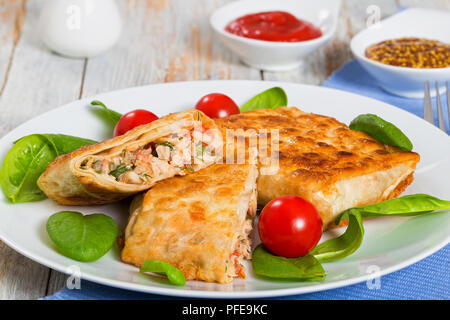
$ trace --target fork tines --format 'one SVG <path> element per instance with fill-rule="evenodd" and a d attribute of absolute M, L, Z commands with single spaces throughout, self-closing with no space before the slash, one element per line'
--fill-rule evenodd
<path fill-rule="evenodd" d="M 425 83 L 424 102 L 424 119 L 434 125 L 434 121 L 432 105 L 429 82 L 428 81 Z M 437 106 L 438 118 L 439 128 L 445 132 L 446 130 L 444 120 L 444 115 L 441 102 L 439 91 L 439 83 L 437 82 L 435 83 L 436 95 L 436 102 Z M 447 105 L 449 120 L 450 122 L 450 92 L 448 86 L 448 82 L 446 82 Z"/>

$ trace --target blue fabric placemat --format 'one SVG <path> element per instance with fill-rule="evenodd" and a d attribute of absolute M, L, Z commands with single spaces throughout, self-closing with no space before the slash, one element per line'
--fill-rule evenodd
<path fill-rule="evenodd" d="M 447 246 L 430 256 L 413 265 L 382 277 L 381 276 L 379 289 L 369 289 L 365 282 L 345 287 L 307 294 L 273 298 L 284 300 L 347 300 L 362 299 L 366 300 L 371 299 L 437 299 L 446 300 L 450 299 L 450 284 L 449 269 L 450 245 Z M 65 288 L 53 295 L 43 299 L 51 300 L 93 300 L 97 299 L 130 300 L 145 300 L 178 299 L 178 298 L 136 292 L 109 287 L 91 282 L 82 280 L 81 282 L 80 289 L 69 289 Z"/>
<path fill-rule="evenodd" d="M 353 60 L 345 65 L 324 82 L 323 86 L 351 92 L 373 98 L 393 105 L 410 112 L 422 118 L 423 118 L 423 99 L 411 99 L 393 95 L 383 90 L 376 84 L 377 82 L 372 76 L 365 71 L 357 61 Z M 443 108 L 445 124 L 446 124 L 447 132 L 450 132 L 449 127 L 449 122 L 446 115 L 446 104 L 447 98 L 443 92 L 440 98 Z M 433 97 L 432 102 L 435 124 L 438 124 L 437 120 L 436 99 Z M 434 90 L 434 85 L 431 85 L 429 89 Z"/>
<path fill-rule="evenodd" d="M 417 263 L 396 272 L 383 276 L 380 280 L 380 289 L 370 289 L 365 282 L 341 288 L 306 294 L 274 298 L 278 299 L 303 299 L 307 300 L 334 299 L 450 299 L 450 245 L 447 246 L 430 256 Z M 355 61 L 351 61 L 336 72 L 325 82 L 324 86 L 352 92 L 374 98 L 391 104 L 423 117 L 423 99 L 408 99 L 391 95 L 378 87 L 375 80 Z M 148 300 L 175 299 L 171 297 L 141 293 L 109 287 L 82 280 L 80 289 L 69 289 L 65 288 L 53 295 L 45 298 L 51 300 L 72 299 L 76 300 L 97 299 L 144 299 Z M 441 100 L 445 101 L 443 95 Z"/>

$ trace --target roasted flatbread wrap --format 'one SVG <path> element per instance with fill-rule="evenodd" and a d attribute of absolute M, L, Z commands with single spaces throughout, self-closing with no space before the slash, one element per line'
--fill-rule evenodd
<path fill-rule="evenodd" d="M 294 107 L 281 107 L 276 109 L 262 109 L 243 113 L 215 120 L 224 135 L 229 135 L 231 130 L 244 129 L 243 136 L 247 138 L 257 133 L 258 138 L 260 175 L 257 182 L 258 196 L 258 205 L 264 205 L 276 197 L 286 195 L 297 195 L 310 201 L 317 208 L 322 218 L 325 230 L 341 212 L 348 208 L 381 202 L 400 195 L 413 180 L 413 173 L 420 158 L 417 153 L 404 151 L 373 139 L 367 133 L 351 130 L 344 124 L 330 117 L 304 112 Z M 271 158 L 275 147 L 278 160 Z M 259 139 L 266 134 L 266 139 Z M 276 139 L 271 139 L 276 135 Z"/>
<path fill-rule="evenodd" d="M 125 245 L 120 256 L 124 262 L 141 267 L 145 260 L 152 259 L 164 261 L 180 269 L 188 280 L 201 280 L 209 282 L 228 283 L 235 277 L 245 277 L 242 261 L 251 256 L 251 248 L 248 236 L 252 228 L 252 222 L 256 212 L 256 180 L 258 171 L 255 165 L 239 165 L 215 164 L 192 174 L 164 180 L 156 185 L 143 196 L 137 196 L 131 206 L 131 214 L 125 232 Z"/>
<path fill-rule="evenodd" d="M 63 205 L 93 205 L 114 202 L 152 187 L 157 182 L 171 177 L 197 171 L 215 162 L 219 156 L 219 151 L 216 155 L 214 150 L 219 149 L 222 142 L 221 136 L 217 129 L 215 123 L 200 111 L 192 109 L 187 111 L 168 115 L 148 124 L 137 127 L 120 136 L 102 142 L 97 144 L 84 147 L 55 159 L 40 177 L 37 182 L 40 189 L 50 198 Z"/>

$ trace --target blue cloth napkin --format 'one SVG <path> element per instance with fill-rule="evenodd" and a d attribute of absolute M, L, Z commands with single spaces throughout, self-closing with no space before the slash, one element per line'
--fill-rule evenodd
<path fill-rule="evenodd" d="M 423 99 L 411 99 L 393 95 L 385 91 L 378 86 L 376 80 L 369 74 L 365 71 L 357 61 L 353 60 L 345 65 L 324 82 L 323 86 L 351 92 L 376 99 L 393 105 L 410 112 L 422 118 L 423 118 Z M 448 132 L 450 132 L 447 114 L 446 105 L 447 98 L 444 92 L 440 97 L 444 115 L 444 121 Z M 437 111 L 436 98 L 432 98 L 432 102 L 435 124 L 438 124 L 437 115 Z M 431 85 L 429 89 L 434 90 L 434 85 Z"/>
<path fill-rule="evenodd" d="M 396 272 L 383 276 L 380 280 L 380 288 L 369 288 L 365 282 L 345 287 L 307 294 L 279 297 L 274 299 L 292 299 L 317 300 L 324 299 L 328 300 L 339 299 L 450 299 L 450 279 L 449 274 L 450 244 L 442 249 L 417 263 Z M 423 99 L 410 99 L 394 96 L 384 91 L 377 86 L 375 80 L 355 61 L 351 61 L 336 72 L 325 82 L 324 86 L 352 92 L 374 98 L 391 104 L 423 117 Z M 50 300 L 71 299 L 77 300 L 96 299 L 143 299 L 154 300 L 175 298 L 135 292 L 105 286 L 82 280 L 80 289 L 69 289 L 65 288 L 53 295 L 45 298 Z M 441 101 L 445 101 L 443 95 Z"/>

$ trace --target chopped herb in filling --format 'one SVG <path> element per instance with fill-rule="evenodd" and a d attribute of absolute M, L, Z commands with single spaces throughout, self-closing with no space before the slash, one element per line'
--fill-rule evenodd
<path fill-rule="evenodd" d="M 195 171 L 192 165 L 186 165 L 181 169 L 186 170 L 189 172 L 193 172 Z"/>
<path fill-rule="evenodd" d="M 172 152 L 174 150 L 174 148 L 173 144 L 167 141 L 159 144 L 163 146 L 169 147 Z"/>
<path fill-rule="evenodd" d="M 86 166 L 88 162 L 88 159 L 84 159 L 86 160 L 83 160 L 80 166 L 81 169 L 86 170 L 87 168 Z"/>
<path fill-rule="evenodd" d="M 198 143 L 196 146 L 196 158 L 200 159 L 201 160 L 203 159 L 203 155 L 205 150 L 205 145 L 204 147 L 203 143 Z"/>
<path fill-rule="evenodd" d="M 125 164 L 120 164 L 118 167 L 110 172 L 110 175 L 114 176 L 116 179 L 116 180 L 123 174 L 132 170 L 133 169 Z"/>
<path fill-rule="evenodd" d="M 82 169 L 90 169 L 100 174 L 109 175 L 119 182 L 135 184 L 147 183 L 153 180 L 158 180 L 178 174 L 183 175 L 189 172 L 194 172 L 197 168 L 193 163 L 197 154 L 201 157 L 201 161 L 208 163 L 213 163 L 216 159 L 209 155 L 210 148 L 205 143 L 193 144 L 191 139 L 192 132 L 183 132 L 182 135 L 175 133 L 170 135 L 148 143 L 142 147 L 132 147 L 128 149 L 121 150 L 118 156 L 109 158 L 91 159 L 86 160 L 81 164 Z"/>
<path fill-rule="evenodd" d="M 206 153 L 207 156 L 215 156 L 215 151 L 205 144 L 206 143 L 201 142 L 197 144 L 195 150 L 195 155 L 197 159 L 204 161 L 204 157 Z"/>

